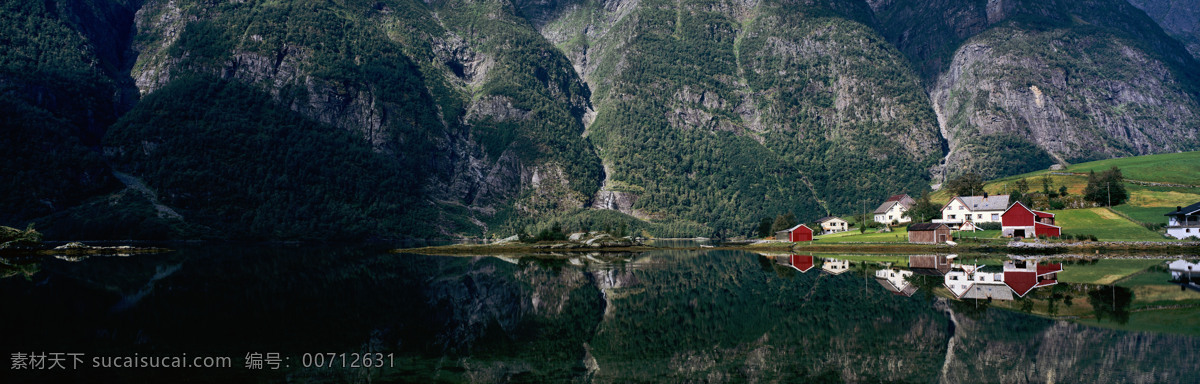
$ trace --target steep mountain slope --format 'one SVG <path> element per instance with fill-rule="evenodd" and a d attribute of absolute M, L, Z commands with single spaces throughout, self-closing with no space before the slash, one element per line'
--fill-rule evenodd
<path fill-rule="evenodd" d="M 1190 53 L 1200 60 L 1200 1 L 1192 0 L 1129 0 L 1131 4 L 1145 11 L 1147 15 L 1156 21 L 1164 30 L 1184 43 Z"/>
<path fill-rule="evenodd" d="M 1037 169 L 1053 163 L 1194 149 L 1198 144 L 1195 130 L 1200 106 L 1197 102 L 1200 66 L 1183 48 L 1134 7 L 1120 0 L 1066 1 L 978 1 L 899 0 L 873 2 L 882 32 L 921 69 L 951 151 L 944 164 L 949 175 L 971 170 L 987 175 L 1006 175 Z"/>
<path fill-rule="evenodd" d="M 973 170 L 989 177 L 1014 174 L 1064 162 L 1200 148 L 1200 63 L 1140 10 L 1122 1 L 754 0 L 325 1 L 219 2 L 196 0 L 108 2 L 64 1 L 4 2 L 2 31 L 7 50 L 0 54 L 0 110 L 5 118 L 0 148 L 14 154 L 0 181 L 11 192 L 0 200 L 0 223 L 19 227 L 36 218 L 50 235 L 116 238 L 233 236 L 249 238 L 402 237 L 504 235 L 561 222 L 613 227 L 634 219 L 611 210 L 656 222 L 637 226 L 675 235 L 740 235 L 762 218 L 792 211 L 802 220 L 863 210 L 890 193 L 919 193 L 947 176 Z M 1176 3 L 1141 2 L 1154 15 Z M 1186 25 L 1158 16 L 1178 36 Z"/>
<path fill-rule="evenodd" d="M 531 14 L 542 33 L 566 52 L 593 90 L 597 116 L 588 131 L 607 167 L 605 192 L 619 194 L 614 208 L 651 218 L 680 218 L 710 225 L 715 231 L 740 229 L 759 216 L 794 211 L 803 219 L 814 219 L 830 211 L 847 212 L 890 191 L 917 192 L 928 180 L 927 169 L 942 155 L 933 116 L 916 78 L 901 56 L 868 27 L 871 15 L 864 2 L 820 2 L 814 3 L 706 1 L 558 2 L 556 10 Z"/>
<path fill-rule="evenodd" d="M 581 134 L 583 113 L 589 106 L 588 91 L 559 53 L 501 2 L 442 2 L 430 5 L 411 1 L 327 3 L 293 2 L 207 4 L 187 1 L 148 1 L 137 14 L 139 59 L 131 72 L 143 94 L 157 94 L 179 81 L 191 81 L 172 90 L 181 97 L 156 99 L 153 107 L 140 105 L 111 132 L 108 153 L 122 153 L 112 160 L 165 195 L 168 205 L 179 204 L 184 217 L 194 216 L 204 224 L 237 227 L 250 237 L 290 237 L 321 236 L 300 228 L 322 228 L 334 220 L 313 220 L 337 212 L 356 212 L 374 218 L 342 235 L 441 236 L 456 233 L 479 235 L 489 221 L 502 223 L 512 217 L 535 217 L 582 206 L 596 190 L 600 177 L 599 161 Z M 194 140 L 199 132 L 228 132 L 230 141 L 209 142 L 216 153 L 254 148 L 261 156 L 195 160 Z M 195 104 L 172 105 L 205 88 L 189 78 L 194 74 L 252 86 L 248 90 L 234 84 L 206 92 L 216 100 L 197 112 Z M 340 162 L 309 166 L 341 168 L 346 174 L 300 182 L 286 169 L 302 169 L 323 157 Z M 189 128 L 188 118 L 165 129 L 152 109 L 192 110 L 201 130 Z M 192 171 L 231 181 L 218 194 L 206 180 L 169 176 Z M 236 111 L 239 98 L 270 115 L 288 123 L 266 121 Z M 288 128 L 319 132 L 296 143 L 286 138 Z M 352 133 L 358 143 L 349 143 L 321 126 L 331 126 Z M 280 138 L 279 142 L 252 144 L 256 135 Z M 370 151 L 356 155 L 337 153 L 344 148 L 354 154 L 360 142 Z M 162 147 L 133 157 L 148 142 Z M 267 98 L 280 108 L 257 104 L 257 98 Z M 346 194 L 344 185 L 360 185 L 358 192 Z M 296 201 L 313 202 L 291 213 Z M 241 212 L 239 219 L 220 214 L 232 210 Z M 362 184 L 388 190 L 373 193 Z M 359 215 L 335 215 L 347 220 Z M 282 224 L 296 220 L 309 224 Z"/>
<path fill-rule="evenodd" d="M 121 43 L 129 31 L 115 26 L 133 17 L 126 2 L 103 1 L 41 2 L 5 1 L 0 7 L 0 91 L 0 149 L 6 158 L 0 168 L 0 223 L 23 227 L 28 220 L 63 210 L 92 196 L 113 190 L 118 184 L 96 151 L 104 131 L 135 98 L 136 92 L 130 93 L 132 82 L 120 75 L 125 65 L 127 47 Z"/>

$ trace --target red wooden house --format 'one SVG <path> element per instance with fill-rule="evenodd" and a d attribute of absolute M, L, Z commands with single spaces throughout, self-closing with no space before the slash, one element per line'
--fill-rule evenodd
<path fill-rule="evenodd" d="M 776 233 L 776 239 L 779 240 L 795 242 L 812 241 L 813 239 L 813 230 L 805 225 L 801 224 L 786 230 L 780 231 Z"/>
<path fill-rule="evenodd" d="M 1016 202 L 1009 207 L 1001 216 L 1002 228 L 1002 235 L 1008 237 L 1026 237 L 1041 236 L 1056 237 L 1061 236 L 1061 227 L 1055 225 L 1054 214 L 1030 209 L 1020 202 Z"/>

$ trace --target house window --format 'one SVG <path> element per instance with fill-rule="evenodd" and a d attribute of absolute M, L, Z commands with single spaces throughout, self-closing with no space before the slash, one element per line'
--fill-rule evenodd
<path fill-rule="evenodd" d="M 982 214 L 977 214 L 977 219 L 982 219 Z"/>
<path fill-rule="evenodd" d="M 956 219 L 956 215 L 949 215 L 949 219 Z"/>
<path fill-rule="evenodd" d="M 999 214 L 992 214 L 991 216 L 991 220 L 996 221 L 1000 220 L 999 219 Z"/>

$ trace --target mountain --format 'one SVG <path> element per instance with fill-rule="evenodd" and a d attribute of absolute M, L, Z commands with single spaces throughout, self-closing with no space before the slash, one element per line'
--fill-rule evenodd
<path fill-rule="evenodd" d="M 1193 0 L 1130 0 L 1131 4 L 1142 10 L 1159 24 L 1167 32 L 1185 44 L 1189 52 L 1195 57 L 1200 58 L 1200 2 Z"/>
<path fill-rule="evenodd" d="M 1122 0 L 1069 1 L 896 1 L 880 1 L 874 6 L 886 36 L 921 68 L 943 133 L 950 146 L 945 165 L 948 175 L 972 170 L 988 176 L 1009 175 L 1043 168 L 1052 163 L 1068 163 L 1115 157 L 1190 150 L 1197 146 L 1198 90 L 1200 67 L 1179 43 L 1165 34 L 1152 20 Z"/>
<path fill-rule="evenodd" d="M 7 167 L 1 224 L 20 227 L 32 220 L 51 238 L 147 238 L 346 239 L 507 235 L 564 222 L 573 230 L 631 225 L 656 236 L 743 235 L 764 218 L 793 211 L 800 220 L 862 211 L 892 193 L 918 194 L 948 177 L 972 170 L 988 176 L 1011 175 L 1065 162 L 1197 149 L 1200 67 L 1185 47 L 1136 7 L 1118 0 L 1059 1 L 831 0 L 790 1 L 455 1 L 210 2 L 197 0 L 63 1 L 5 3 L 3 38 L 13 47 L 0 56 L 0 107 L 7 113 L 0 147 L 15 155 Z"/>

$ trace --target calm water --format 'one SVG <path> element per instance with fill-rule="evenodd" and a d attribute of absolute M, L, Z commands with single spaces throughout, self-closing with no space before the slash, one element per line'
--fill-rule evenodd
<path fill-rule="evenodd" d="M 853 261 L 846 272 L 822 272 L 822 257 L 805 273 L 778 258 L 743 252 L 652 252 L 625 257 L 586 256 L 570 259 L 394 255 L 372 249 L 271 249 L 203 248 L 151 256 L 95 257 L 74 261 L 49 258 L 0 264 L 0 296 L 3 300 L 0 382 L 748 382 L 1195 382 L 1200 353 L 1199 337 L 1165 333 L 1118 331 L 1019 313 L 1019 309 L 1046 310 L 1047 302 L 956 302 L 929 294 L 941 281 L 929 280 L 909 296 L 891 292 L 874 277 L 879 265 Z M 1074 296 L 1072 304 L 1057 300 L 1062 313 L 1095 307 L 1111 321 L 1129 322 L 1128 291 L 1062 284 L 1055 296 Z M 229 357 L 231 368 L 108 368 L 91 366 L 134 354 L 138 357 Z M 76 353 L 62 362 L 68 369 L 13 369 L 18 354 Z M 245 367 L 261 356 L 279 355 L 277 370 L 268 362 L 260 370 Z M 373 367 L 353 361 L 355 354 L 370 354 Z"/>

